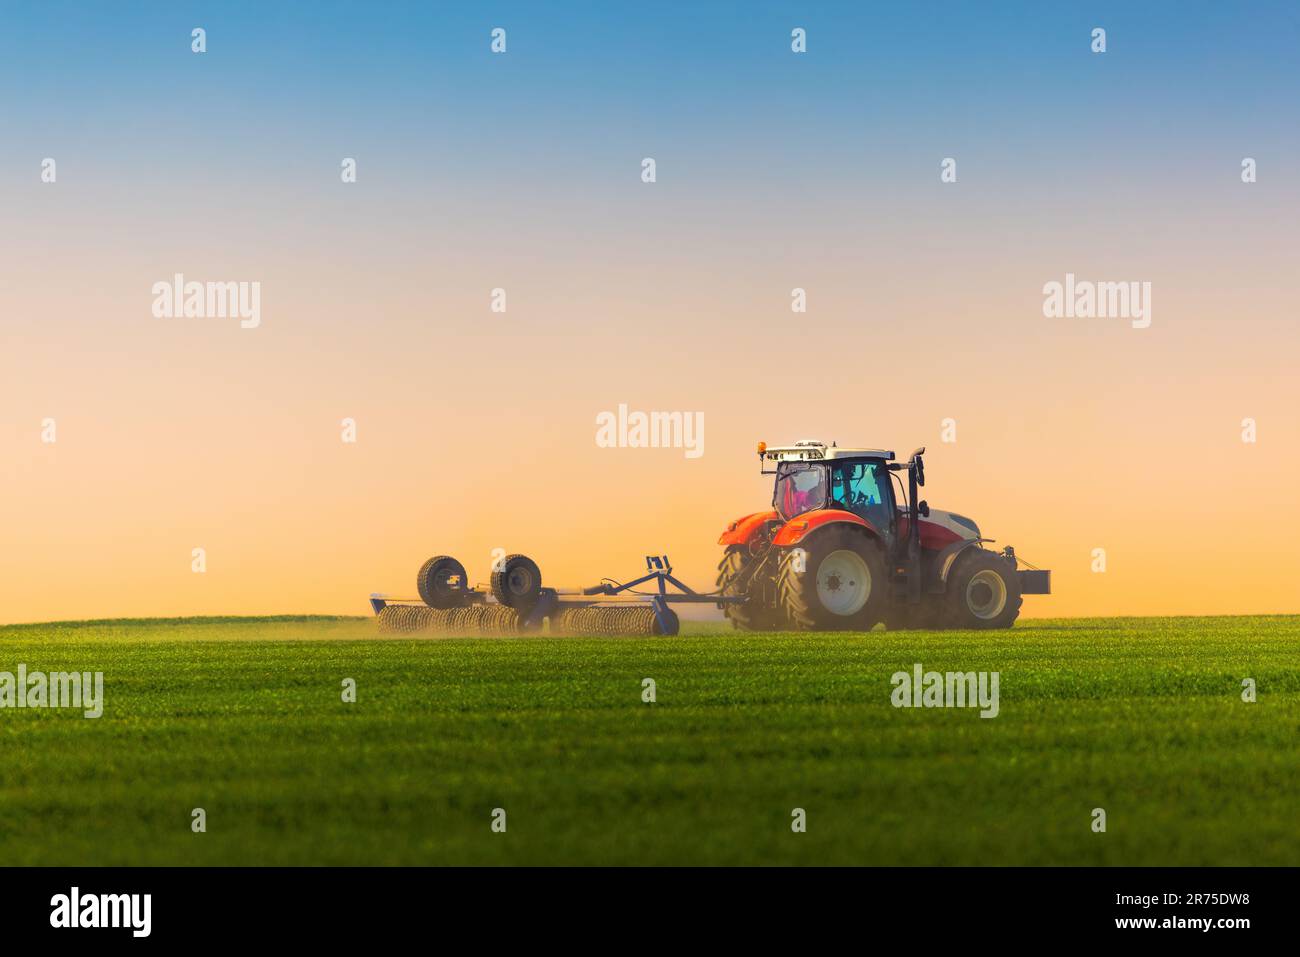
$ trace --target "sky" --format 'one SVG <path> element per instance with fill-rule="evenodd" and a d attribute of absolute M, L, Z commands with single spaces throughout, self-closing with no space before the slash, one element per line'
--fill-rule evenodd
<path fill-rule="evenodd" d="M 723 526 L 771 500 L 753 445 L 807 438 L 928 453 L 927 501 L 976 519 L 985 535 L 1053 573 L 1054 595 L 1026 598 L 1026 616 L 1299 612 L 1297 305 L 1300 7 L 1265 3 L 863 5 L 859 3 L 45 4 L 8 8 L 0 51 L 0 622 L 147 615 L 364 612 L 369 592 L 410 593 L 425 557 L 452 553 L 483 581 L 495 548 L 532 555 L 548 584 L 574 586 L 636 575 L 646 554 L 667 554 L 688 584 L 712 585 Z M 598 447 L 596 418 L 618 408 L 703 414 L 704 451 Z M 1079 280 L 1151 283 L 1151 322 L 1044 316 L 1044 284 Z M 261 319 L 155 317 L 155 282 L 258 282 Z M 806 53 L 791 51 L 793 29 L 806 30 Z M 793 289 L 805 289 L 807 312 L 792 312 Z M 506 52 L 491 51 L 493 29 L 506 30 Z M 940 181 L 944 159 L 955 159 L 956 182 Z M 207 51 L 192 52 L 192 29 L 203 28 Z M 1256 182 L 1242 182 L 1243 159 L 1255 159 Z"/>

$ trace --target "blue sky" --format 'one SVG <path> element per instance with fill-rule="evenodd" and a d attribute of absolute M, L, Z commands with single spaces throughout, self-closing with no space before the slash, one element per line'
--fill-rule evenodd
<path fill-rule="evenodd" d="M 1071 113 L 1116 95 L 1136 111 L 1151 105 L 1217 122 L 1294 119 L 1296 82 L 1300 73 L 1300 6 L 1282 3 L 948 4 L 796 3 L 471 3 L 196 3 L 74 4 L 9 4 L 0 43 L 0 69 L 10 118 L 37 123 L 48 109 L 69 117 L 124 116 L 144 107 L 240 107 L 250 122 L 283 122 L 282 109 L 306 123 L 412 123 L 447 115 L 466 122 L 490 113 L 539 122 L 601 114 L 649 124 L 709 123 L 736 117 L 765 122 L 809 115 L 906 123 L 911 111 L 934 123 L 936 107 L 985 125 L 1019 113 L 1012 104 L 1038 103 L 1046 126 L 1065 126 Z M 188 33 L 193 25 L 207 28 L 209 49 L 200 72 L 190 60 Z M 488 31 L 496 25 L 508 29 L 509 55 L 495 58 L 487 54 Z M 797 25 L 809 30 L 809 56 L 789 56 L 789 29 Z M 1088 55 L 1089 30 L 1106 27 L 1109 50 L 1103 58 Z M 528 90 L 520 93 L 516 72 L 527 71 Z M 186 115 L 158 119 L 184 125 Z"/>

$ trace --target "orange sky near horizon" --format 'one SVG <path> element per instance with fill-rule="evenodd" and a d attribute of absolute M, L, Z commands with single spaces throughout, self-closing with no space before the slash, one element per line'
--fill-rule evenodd
<path fill-rule="evenodd" d="M 1218 312 L 1156 279 L 1152 328 L 1138 331 L 1114 320 L 1047 320 L 1038 309 L 1039 273 L 1028 267 L 1019 288 L 991 283 L 938 345 L 930 316 L 954 316 L 951 292 L 927 288 L 922 268 L 861 309 L 851 281 L 808 281 L 809 313 L 795 317 L 775 281 L 764 303 L 746 283 L 729 292 L 701 271 L 632 287 L 588 277 L 581 302 L 562 309 L 524 273 L 511 277 L 506 317 L 488 314 L 488 288 L 442 287 L 433 317 L 411 304 L 419 281 L 369 305 L 379 320 L 349 320 L 368 291 L 363 277 L 317 297 L 264 281 L 262 327 L 242 331 L 234 320 L 156 320 L 150 315 L 148 282 L 120 292 L 61 290 L 28 305 L 29 359 L 6 380 L 4 548 L 0 556 L 0 608 L 6 621 L 123 616 L 364 611 L 370 591 L 411 593 L 416 568 L 431 553 L 454 553 L 482 580 L 495 547 L 533 555 L 549 584 L 581 585 L 638 574 L 646 553 L 666 553 L 693 587 L 710 587 L 721 528 L 736 516 L 768 506 L 771 478 L 759 476 L 753 444 L 811 438 L 907 451 L 928 446 L 928 502 L 975 518 L 985 534 L 1054 573 L 1054 595 L 1026 599 L 1025 616 L 1297 612 L 1292 550 L 1300 525 L 1289 487 L 1298 463 L 1290 349 L 1261 350 Z M 633 409 L 704 413 L 704 455 L 693 460 L 677 449 L 597 448 L 595 416 L 622 403 Z M 48 327 L 96 308 L 98 321 L 83 334 L 96 347 L 72 352 Z M 357 443 L 341 442 L 342 418 L 357 421 Z M 194 547 L 206 549 L 207 572 L 190 571 Z M 1240 439 L 1245 417 L 1257 419 L 1258 442 Z M 1093 548 L 1106 549 L 1107 572 L 1091 572 Z M 940 441 L 945 417 L 957 420 L 957 442 Z M 41 422 L 57 422 L 57 443 L 41 443 Z M 1285 307 L 1257 292 L 1263 316 Z M 541 331 L 577 325 L 588 331 L 556 336 Z M 748 330 L 728 344 L 723 329 Z"/>

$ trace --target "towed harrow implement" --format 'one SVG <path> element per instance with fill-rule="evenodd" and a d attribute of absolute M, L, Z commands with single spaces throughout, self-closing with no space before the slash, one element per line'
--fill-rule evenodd
<path fill-rule="evenodd" d="M 408 635 L 504 636 L 547 631 L 554 635 L 593 636 L 671 636 L 679 633 L 680 621 L 671 605 L 681 603 L 717 604 L 746 601 L 743 597 L 696 592 L 674 577 L 667 556 L 646 556 L 647 573 L 626 584 L 607 579 L 597 585 L 579 589 L 544 588 L 539 567 L 527 556 L 514 554 L 495 565 L 488 582 L 470 586 L 463 564 L 449 556 L 437 556 L 424 563 L 417 576 L 418 598 L 401 598 L 375 593 L 369 599 L 382 633 Z"/>

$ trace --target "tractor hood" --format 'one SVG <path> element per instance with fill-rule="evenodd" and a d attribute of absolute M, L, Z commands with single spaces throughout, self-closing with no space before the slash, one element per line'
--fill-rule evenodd
<path fill-rule="evenodd" d="M 972 540 L 981 538 L 979 528 L 973 520 L 959 514 L 939 509 L 931 508 L 929 516 L 922 519 L 922 526 L 928 523 L 939 526 L 951 532 L 962 539 Z"/>
<path fill-rule="evenodd" d="M 931 508 L 929 516 L 921 518 L 919 531 L 920 543 L 923 549 L 932 550 L 939 550 L 959 542 L 976 540 L 981 538 L 980 532 L 974 521 L 964 516 L 943 510 Z M 904 510 L 900 510 L 898 521 L 898 533 L 901 538 L 908 536 L 910 521 Z"/>

